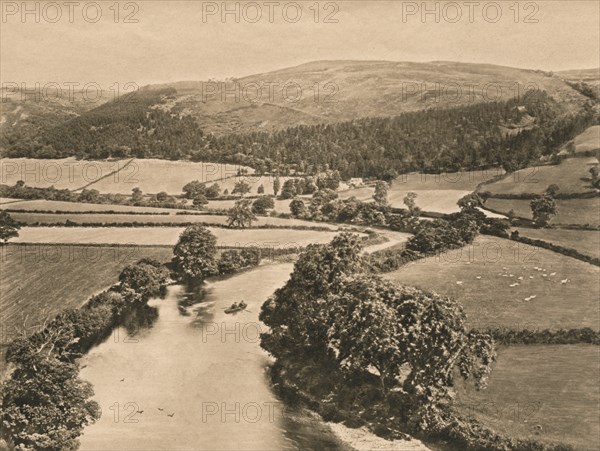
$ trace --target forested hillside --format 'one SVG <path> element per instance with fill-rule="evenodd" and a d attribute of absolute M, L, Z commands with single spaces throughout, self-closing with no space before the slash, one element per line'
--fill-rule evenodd
<path fill-rule="evenodd" d="M 484 103 L 463 107 L 407 113 L 391 118 L 370 118 L 330 125 L 300 126 L 274 133 L 257 133 L 211 138 L 208 148 L 191 155 L 196 160 L 220 158 L 237 151 L 233 161 L 255 167 L 258 171 L 269 170 L 272 162 L 296 165 L 300 172 L 317 172 L 327 167 L 340 170 L 343 176 L 381 176 L 390 171 L 403 172 L 418 170 L 432 172 L 469 169 L 501 164 L 508 170 L 523 167 L 556 150 L 558 146 L 582 131 L 593 121 L 594 114 L 590 111 L 575 115 L 563 115 L 558 103 L 543 92 L 532 92 L 520 100 Z"/>
<path fill-rule="evenodd" d="M 159 90 L 141 90 L 123 97 L 118 101 L 108 103 L 33 136 L 6 135 L 3 139 L 3 152 L 6 156 L 59 158 L 70 156 L 93 159 L 134 157 L 143 158 L 183 159 L 242 164 L 256 168 L 259 173 L 278 171 L 286 173 L 291 169 L 304 173 L 316 173 L 328 168 L 339 170 L 344 177 L 391 177 L 393 172 L 422 171 L 431 172 L 478 168 L 501 164 L 508 170 L 521 168 L 556 150 L 559 146 L 579 133 L 594 121 L 592 109 L 582 109 L 579 114 L 566 114 L 561 104 L 544 92 L 532 91 L 521 98 L 500 102 L 480 103 L 461 107 L 411 112 L 388 118 L 368 118 L 334 124 L 292 127 L 278 132 L 259 132 L 218 136 L 204 133 L 191 116 L 173 114 L 164 106 L 177 95 L 173 87 Z"/>

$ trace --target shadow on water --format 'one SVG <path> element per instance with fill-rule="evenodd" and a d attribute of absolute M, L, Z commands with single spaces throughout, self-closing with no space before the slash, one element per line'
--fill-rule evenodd
<path fill-rule="evenodd" d="M 263 301 L 287 279 L 293 266 L 285 264 L 257 268 L 223 280 L 212 280 L 201 287 L 169 286 L 165 300 L 154 299 L 146 306 L 129 312 L 117 330 L 122 336 L 118 339 L 109 339 L 91 350 L 83 359 L 87 365 L 80 375 L 93 384 L 96 400 L 102 408 L 103 416 L 97 423 L 88 427 L 81 438 L 81 449 L 95 450 L 106 449 L 140 450 L 155 449 L 183 450 L 224 449 L 256 450 L 271 449 L 335 450 L 346 449 L 319 418 L 299 407 L 286 405 L 275 392 L 269 377 L 270 358 L 260 347 L 258 330 L 261 326 L 257 316 Z M 234 315 L 224 314 L 224 308 L 241 299 L 248 302 L 250 311 Z M 266 406 L 275 406 L 273 416 Z M 184 307 L 190 316 L 182 314 L 180 307 Z"/>

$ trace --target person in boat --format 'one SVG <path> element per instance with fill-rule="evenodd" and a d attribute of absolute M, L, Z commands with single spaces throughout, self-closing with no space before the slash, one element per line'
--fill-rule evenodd
<path fill-rule="evenodd" d="M 245 300 L 241 300 L 239 304 L 239 308 L 245 309 L 244 308 L 248 305 L 243 301 Z"/>
<path fill-rule="evenodd" d="M 236 309 L 238 308 L 238 304 L 234 302 L 231 306 L 230 309 Z"/>

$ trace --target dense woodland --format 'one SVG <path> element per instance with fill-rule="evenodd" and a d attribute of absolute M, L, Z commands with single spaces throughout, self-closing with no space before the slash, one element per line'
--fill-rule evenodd
<path fill-rule="evenodd" d="M 204 134 L 192 117 L 170 113 L 168 106 L 177 92 L 173 88 L 153 91 L 141 90 L 101 106 L 70 120 L 32 135 L 17 130 L 4 136 L 0 142 L 2 156 L 16 157 L 59 158 L 70 156 L 93 159 L 136 157 L 140 158 L 187 159 L 202 161 L 243 164 L 256 168 L 259 173 L 274 172 L 288 173 L 292 169 L 305 174 L 315 174 L 329 168 L 339 170 L 343 177 L 368 177 L 391 178 L 393 174 L 419 170 L 427 172 L 451 171 L 502 165 L 509 171 L 529 165 L 541 156 L 553 153 L 563 144 L 597 120 L 590 110 L 582 110 L 577 116 L 565 115 L 560 105 L 544 92 L 530 92 L 520 99 L 406 113 L 393 117 L 363 119 L 330 125 L 298 126 L 272 133 L 263 132 L 217 136 Z"/>

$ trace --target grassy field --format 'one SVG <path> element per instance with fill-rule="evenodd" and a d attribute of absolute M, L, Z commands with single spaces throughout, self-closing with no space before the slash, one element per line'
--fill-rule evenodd
<path fill-rule="evenodd" d="M 590 127 L 585 131 L 579 135 L 574 139 L 574 143 L 576 147 L 575 153 L 590 151 L 593 150 L 600 149 L 600 125 L 595 125 Z"/>
<path fill-rule="evenodd" d="M 392 190 L 396 189 L 404 191 L 427 190 L 446 190 L 473 191 L 481 183 L 505 172 L 500 168 L 492 168 L 485 170 L 463 171 L 451 173 L 432 174 L 412 173 L 399 176 L 393 183 Z"/>
<path fill-rule="evenodd" d="M 403 175 L 394 180 L 389 191 L 388 199 L 392 207 L 405 208 L 403 200 L 408 192 L 413 192 L 417 194 L 416 203 L 423 211 L 446 213 L 452 213 L 460 210 L 457 204 L 458 200 L 476 189 L 478 184 L 502 173 L 501 169 L 490 169 L 486 171 L 465 171 L 453 173 L 431 174 L 412 173 Z M 362 187 L 341 191 L 340 198 L 356 197 L 360 200 L 365 201 L 371 200 L 374 192 L 374 187 Z"/>
<path fill-rule="evenodd" d="M 95 189 L 102 193 L 110 193 L 131 194 L 133 187 L 138 187 L 145 193 L 155 194 L 162 191 L 175 195 L 181 193 L 184 185 L 193 180 L 210 183 L 223 178 L 233 177 L 242 166 L 228 164 L 162 160 L 154 159 L 135 159 L 131 165 L 122 171 L 115 175 L 99 181 L 90 187 Z M 245 168 L 252 174 L 253 169 Z"/>
<path fill-rule="evenodd" d="M 479 392 L 471 388 L 459 386 L 457 400 L 460 412 L 464 415 L 476 418 L 492 428 L 513 437 L 530 438 L 549 443 L 555 442 L 568 444 L 579 450 L 598 450 L 600 427 L 598 420 L 599 397 L 598 382 L 600 370 L 599 350 L 597 346 L 583 345 L 531 346 L 515 346 L 500 349 L 499 358 L 491 375 L 488 388 Z"/>
<path fill-rule="evenodd" d="M 490 192 L 494 194 L 518 194 L 525 193 L 540 194 L 544 192 L 550 184 L 558 184 L 561 193 L 578 193 L 592 191 L 594 190 L 591 184 L 590 168 L 598 165 L 598 160 L 593 157 L 591 158 L 572 158 L 564 160 L 559 165 L 535 166 L 517 171 L 496 182 L 482 186 L 481 190 Z"/>
<path fill-rule="evenodd" d="M 556 200 L 557 214 L 550 221 L 551 224 L 588 224 L 596 226 L 600 225 L 600 198 L 579 199 Z M 506 214 L 512 209 L 516 216 L 532 219 L 530 204 L 531 200 L 509 199 L 499 199 L 491 198 L 486 201 L 486 206 L 496 211 Z"/>
<path fill-rule="evenodd" d="M 140 228 L 124 227 L 23 227 L 19 232 L 19 237 L 13 240 L 14 242 L 27 243 L 74 244 L 132 244 L 145 246 L 160 245 L 175 245 L 184 227 L 144 227 Z M 329 232 L 321 231 L 285 229 L 249 229 L 245 230 L 220 228 L 216 227 L 209 229 L 217 238 L 219 246 L 253 246 L 274 248 L 285 247 L 302 246 L 312 243 L 328 243 L 337 233 L 333 231 Z"/>
<path fill-rule="evenodd" d="M 35 222 L 48 223 L 64 223 L 68 220 L 80 223 L 96 223 L 100 222 L 109 223 L 154 223 L 158 224 L 171 223 L 182 223 L 197 222 L 226 225 L 228 221 L 228 217 L 224 215 L 177 215 L 173 214 L 165 215 L 152 215 L 148 214 L 140 215 L 132 214 L 87 214 L 69 213 L 65 214 L 39 213 L 24 213 L 12 212 L 11 217 L 17 221 L 30 224 Z M 338 230 L 338 225 L 318 222 L 311 222 L 293 218 L 289 219 L 259 216 L 255 222 L 253 222 L 253 226 L 260 225 L 281 226 L 288 227 L 295 226 L 318 227 L 324 227 L 334 230 Z"/>
<path fill-rule="evenodd" d="M 90 211 L 96 211 L 100 212 L 107 211 L 124 212 L 122 213 L 133 212 L 156 212 L 154 213 L 166 212 L 173 213 L 180 210 L 174 209 L 147 207 L 140 207 L 123 205 L 86 203 L 44 200 L 24 200 L 19 202 L 5 203 L 0 205 L 0 209 L 21 210 L 27 210 L 46 211 L 50 212 L 57 211 L 75 212 Z"/>
<path fill-rule="evenodd" d="M 584 230 L 552 229 L 542 229 L 520 228 L 518 230 L 521 236 L 532 239 L 541 240 L 565 247 L 574 249 L 583 254 L 595 257 L 600 258 L 600 232 Z"/>
<path fill-rule="evenodd" d="M 2 268 L 0 279 L 0 326 L 2 330 L 1 344 L 9 341 L 14 332 L 14 326 L 20 326 L 27 317 L 29 325 L 35 325 L 45 317 L 66 308 L 79 306 L 93 294 L 117 282 L 118 275 L 125 266 L 146 257 L 153 258 L 167 262 L 172 256 L 172 249 L 165 247 L 135 247 L 113 246 L 97 247 L 79 246 L 17 245 L 0 246 Z"/>
<path fill-rule="evenodd" d="M 53 159 L 3 158 L 0 164 L 0 183 L 12 186 L 19 180 L 23 180 L 27 186 L 36 187 L 45 187 L 54 186 L 55 188 L 75 190 L 94 182 L 101 178 L 123 169 L 123 175 L 132 173 L 136 170 L 132 165 L 125 167 L 129 160 L 99 161 L 76 160 L 75 158 Z M 115 180 L 118 176 L 112 175 L 105 180 Z"/>
<path fill-rule="evenodd" d="M 416 286 L 457 299 L 464 307 L 471 325 L 478 328 L 504 328 L 533 330 L 590 327 L 596 330 L 600 328 L 598 308 L 600 268 L 587 263 L 546 250 L 499 238 L 487 236 L 479 236 L 472 245 L 408 264 L 384 277 L 403 285 Z"/>

